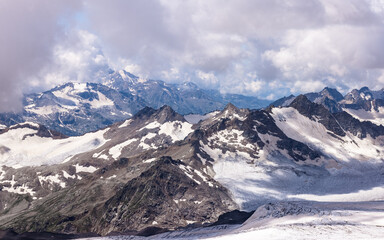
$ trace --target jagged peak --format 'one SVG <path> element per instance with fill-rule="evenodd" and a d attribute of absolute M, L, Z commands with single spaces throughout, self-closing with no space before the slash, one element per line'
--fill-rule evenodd
<path fill-rule="evenodd" d="M 174 111 L 170 106 L 166 105 L 165 105 L 160 108 L 156 110 L 150 107 L 146 107 L 141 110 L 137 113 L 135 114 L 133 118 L 137 119 L 148 118 L 153 118 L 157 120 L 157 121 L 161 123 L 169 121 L 175 121 L 177 120 L 182 121 L 186 121 L 183 116 Z"/>
<path fill-rule="evenodd" d="M 282 106 L 284 107 L 290 104 L 292 100 L 296 97 L 292 94 L 288 96 L 285 96 L 272 102 L 268 107 L 269 110 L 270 108 L 271 107 L 277 107 Z"/>
<path fill-rule="evenodd" d="M 307 97 L 303 95 L 299 95 L 290 105 L 290 107 L 292 107 L 296 109 L 301 115 L 305 116 L 314 121 L 317 121 L 324 124 L 325 127 L 333 133 L 339 136 L 345 136 L 346 133 L 344 131 L 340 125 L 332 115 L 331 113 L 324 105 L 311 102 Z"/>
<path fill-rule="evenodd" d="M 67 87 L 73 88 L 74 84 L 73 82 L 67 82 L 62 84 L 61 84 L 49 90 L 44 92 L 45 93 L 56 91 L 59 91 Z"/>
<path fill-rule="evenodd" d="M 239 108 L 232 104 L 233 103 L 228 103 L 225 107 L 225 108 L 216 116 L 221 119 L 224 118 L 234 119 L 236 118 L 242 121 L 245 120 L 246 116 L 249 114 L 250 110 L 245 108 Z"/>
<path fill-rule="evenodd" d="M 131 73 L 124 70 L 119 70 L 118 72 L 120 76 L 124 79 L 128 78 L 133 79 L 138 79 L 139 77 Z"/>
<path fill-rule="evenodd" d="M 358 96 L 361 93 L 371 93 L 371 90 L 366 86 L 363 87 L 359 89 L 353 89 L 349 92 L 345 95 L 347 96 L 350 95 L 354 95 Z"/>
<path fill-rule="evenodd" d="M 157 109 L 156 117 L 157 117 L 159 122 L 175 121 L 177 120 L 181 121 L 185 121 L 184 117 L 173 110 L 170 106 L 166 105 L 163 105 L 158 111 Z"/>
<path fill-rule="evenodd" d="M 111 73 L 109 78 L 104 80 L 103 84 L 113 88 L 119 88 L 119 87 L 122 83 L 123 85 L 127 84 L 129 85 L 138 83 L 139 79 L 140 78 L 131 73 L 124 70 L 119 70 Z"/>
<path fill-rule="evenodd" d="M 183 84 L 181 85 L 187 86 L 193 88 L 198 88 L 198 87 L 195 83 L 191 82 L 187 81 L 189 82 L 183 82 Z"/>
<path fill-rule="evenodd" d="M 299 104 L 301 105 L 306 104 L 314 104 L 304 95 L 302 94 L 298 96 L 291 102 L 292 103 L 288 106 L 292 107 L 295 106 Z"/>
<path fill-rule="evenodd" d="M 357 91 L 362 92 L 370 92 L 371 90 L 366 86 L 363 87 L 359 90 Z"/>
<path fill-rule="evenodd" d="M 175 114 L 176 112 L 168 105 L 162 105 L 164 106 L 160 107 L 158 111 L 161 113 L 170 114 Z"/>
<path fill-rule="evenodd" d="M 329 98 L 330 99 L 337 101 L 337 102 L 342 100 L 343 99 L 343 95 L 336 89 L 334 88 L 326 87 L 319 93 L 323 96 L 325 96 Z"/>
<path fill-rule="evenodd" d="M 196 84 L 192 82 L 188 82 L 186 81 L 179 85 L 178 86 L 179 89 L 185 90 L 189 91 L 187 90 L 199 90 L 198 84 L 197 86 Z"/>
<path fill-rule="evenodd" d="M 289 105 L 289 107 L 295 108 L 297 110 L 302 114 L 310 118 L 314 111 L 313 110 L 318 107 L 319 108 L 325 108 L 323 105 L 314 103 L 307 98 L 306 96 L 301 94 L 302 95 L 297 96 Z"/>
<path fill-rule="evenodd" d="M 224 111 L 229 110 L 227 111 L 234 112 L 238 112 L 239 110 L 239 108 L 238 108 L 234 105 L 232 103 L 228 103 L 223 110 Z"/>
<path fill-rule="evenodd" d="M 136 113 L 133 117 L 133 118 L 140 119 L 144 117 L 148 117 L 154 114 L 156 111 L 155 109 L 147 106 L 145 107 Z"/>

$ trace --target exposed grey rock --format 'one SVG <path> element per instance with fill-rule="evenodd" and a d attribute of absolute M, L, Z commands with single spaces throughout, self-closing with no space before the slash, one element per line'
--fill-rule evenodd
<path fill-rule="evenodd" d="M 297 176 L 298 181 L 310 180 L 306 187 L 311 188 L 318 178 L 327 177 L 331 174 L 321 163 L 326 157 L 325 152 L 288 137 L 278 126 L 273 116 L 273 108 L 262 110 L 240 109 L 229 103 L 222 111 L 192 126 L 183 117 L 168 106 L 164 106 L 157 110 L 149 107 L 142 109 L 128 121 L 118 122 L 105 129 L 104 138 L 108 140 L 98 148 L 77 154 L 66 162 L 54 165 L 16 168 L 2 166 L 1 170 L 0 197 L 0 225 L 2 229 L 12 228 L 19 233 L 26 232 L 86 233 L 91 232 L 104 235 L 113 232 L 131 232 L 144 234 L 187 226 L 192 223 L 198 225 L 215 223 L 222 214 L 239 208 L 230 192 L 215 178 L 214 164 L 218 161 L 241 161 L 249 167 L 264 163 L 258 160 L 264 156 L 263 162 L 269 157 L 276 159 L 274 164 L 264 168 L 267 174 L 277 171 L 285 171 Z M 365 122 L 361 122 L 344 112 L 332 113 L 321 104 L 313 103 L 306 96 L 300 95 L 288 105 L 304 116 L 323 125 L 335 139 L 339 139 L 349 133 L 363 138 L 369 136 L 376 138 L 384 134 L 384 127 Z M 270 205 L 270 213 L 284 216 L 307 210 L 289 206 L 283 209 Z M 27 127 L 38 129 L 41 136 L 51 138 L 66 137 L 33 124 Z M 24 186 L 35 194 L 18 193 L 2 190 L 11 187 Z M 96 171 L 88 172 L 75 169 L 79 165 L 83 167 L 94 167 Z M 300 184 L 288 184 L 287 189 L 301 188 Z M 169 126 L 168 132 L 159 133 L 163 126 Z M 187 125 L 187 131 L 182 134 L 176 130 L 186 130 L 181 127 Z M 263 183 L 273 189 L 275 182 Z M 214 156 L 209 152 L 209 148 L 213 149 L 218 156 Z M 47 181 L 41 180 L 54 177 L 57 181 Z M 184 136 L 175 140 L 171 134 Z M 117 146 L 123 146 L 117 151 L 112 151 Z M 314 194 L 317 189 L 311 189 L 310 193 Z M 241 157 L 240 154 L 250 156 L 250 158 Z M 265 157 L 262 153 L 271 155 Z M 282 181 L 277 184 L 287 184 Z M 9 151 L 4 147 L 3 152 Z"/>
<path fill-rule="evenodd" d="M 191 113 L 204 114 L 216 110 L 223 109 L 228 102 L 232 102 L 242 107 L 254 109 L 266 106 L 270 101 L 261 100 L 256 97 L 245 96 L 234 94 L 222 94 L 218 91 L 201 89 L 191 82 L 180 84 L 169 84 L 159 80 L 143 80 L 125 71 L 113 72 L 106 73 L 102 84 L 94 83 L 79 84 L 70 82 L 41 93 L 31 94 L 26 95 L 23 100 L 24 108 L 21 113 L 0 113 L 0 123 L 8 126 L 26 121 L 39 123 L 50 129 L 55 130 L 69 136 L 78 135 L 97 130 L 130 117 L 146 106 L 157 109 L 165 105 L 170 106 L 182 115 Z"/>
<path fill-rule="evenodd" d="M 339 92 L 335 89 L 327 87 L 322 90 L 323 91 L 308 93 L 304 94 L 309 100 L 315 103 L 321 104 L 331 112 L 331 113 L 342 112 L 344 108 L 357 110 L 362 109 L 366 111 L 378 111 L 378 108 L 384 106 L 384 89 L 377 91 L 371 91 L 368 87 L 364 87 L 359 90 L 355 89 L 348 93 L 344 96 Z M 270 106 L 288 106 L 293 100 L 296 97 L 292 95 L 290 96 L 281 98 L 277 100 L 270 104 Z"/>

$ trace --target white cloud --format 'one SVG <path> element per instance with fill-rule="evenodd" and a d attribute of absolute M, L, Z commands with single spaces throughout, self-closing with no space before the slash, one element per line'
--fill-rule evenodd
<path fill-rule="evenodd" d="M 255 93 L 259 92 L 265 84 L 263 81 L 252 81 L 248 82 L 245 82 L 245 86 L 248 92 Z"/>
<path fill-rule="evenodd" d="M 217 85 L 218 81 L 218 80 L 214 74 L 212 72 L 208 73 L 201 71 L 197 71 L 196 73 L 197 77 L 203 81 L 208 85 Z"/>
<path fill-rule="evenodd" d="M 97 36 L 86 31 L 82 30 L 72 30 L 67 36 L 66 40 L 56 45 L 53 50 L 53 59 L 50 63 L 45 65 L 43 69 L 32 79 L 33 85 L 40 80 L 38 87 L 51 88 L 59 84 L 71 81 L 76 82 L 98 82 L 107 74 L 109 62 L 102 52 Z"/>
<path fill-rule="evenodd" d="M 375 88 L 382 83 L 384 64 L 384 0 L 294 0 L 290 1 L 270 0 L 184 0 L 115 0 L 111 1 L 93 0 L 85 0 L 70 4 L 72 8 L 65 8 L 69 2 L 51 1 L 46 7 L 29 12 L 19 6 L 21 10 L 16 9 L 17 4 L 5 4 L 11 14 L 0 15 L 0 32 L 11 32 L 11 37 L 0 37 L 0 48 L 6 52 L 0 57 L 1 69 L 13 69 L 12 73 L 0 79 L 30 79 L 30 85 L 35 88 L 45 88 L 67 81 L 97 81 L 108 66 L 117 69 L 125 69 L 144 78 L 163 79 L 170 82 L 194 81 L 202 87 L 217 88 L 223 92 L 240 93 L 269 98 L 310 90 L 314 91 L 324 86 L 335 87 L 343 91 L 365 85 Z M 16 91 L 12 96 L 21 96 L 19 85 L 29 85 L 21 80 L 11 81 L 0 80 L 5 86 L 2 93 Z M 55 24 L 62 19 L 63 9 L 72 14 L 81 12 L 84 19 L 82 25 L 68 19 L 61 25 Z M 27 35 L 31 37 L 16 47 L 5 48 Z M 9 19 L 16 24 L 10 31 Z M 26 2 L 15 0 L 19 5 Z M 40 6 L 47 1 L 39 0 Z M 7 11 L 1 7 L 0 13 Z M 18 16 L 26 16 L 21 21 Z M 26 4 L 32 8 L 36 5 Z"/>
<path fill-rule="evenodd" d="M 323 82 L 315 80 L 311 80 L 307 81 L 296 81 L 291 89 L 292 94 L 293 93 L 302 92 L 302 93 L 315 92 L 321 91 L 326 86 Z"/>
<path fill-rule="evenodd" d="M 379 73 L 381 73 L 377 80 L 379 83 L 384 85 L 384 70 L 380 70 L 382 71 Z M 380 87 L 383 88 L 384 88 L 384 87 Z"/>
<path fill-rule="evenodd" d="M 52 48 L 63 36 L 65 25 L 63 16 L 71 17 L 72 9 L 77 8 L 79 2 L 70 0 L 66 1 L 58 1 L 54 0 L 50 1 L 42 0 L 31 1 L 21 0 L 14 0 L 10 1 L 0 1 L 0 86 L 0 111 L 16 111 L 21 109 L 21 102 L 23 87 L 28 84 L 29 77 L 37 74 L 43 66 L 52 60 L 51 56 Z"/>
<path fill-rule="evenodd" d="M 206 87 L 216 87 L 225 92 L 235 92 L 249 94 L 259 94 L 264 97 L 270 96 L 271 89 L 261 89 L 269 86 L 266 82 L 281 81 L 286 83 L 282 86 L 293 85 L 306 79 L 313 81 L 325 81 L 323 85 L 346 88 L 351 85 L 347 81 L 360 81 L 364 71 L 374 71 L 378 68 L 383 68 L 382 62 L 384 51 L 380 51 L 383 35 L 382 17 L 379 10 L 383 2 L 354 0 L 348 1 L 312 0 L 279 1 L 275 0 L 250 0 L 222 1 L 216 0 L 206 1 L 200 0 L 174 1 L 158 1 L 115 1 L 114 4 L 98 1 L 87 8 L 95 30 L 113 53 L 130 59 L 144 71 L 148 77 L 161 78 L 171 81 L 190 79 Z M 365 79 L 367 84 L 372 86 L 376 81 L 372 79 Z M 254 80 L 248 76 L 255 72 L 258 77 Z M 202 73 L 210 73 L 209 77 L 202 77 Z M 286 88 L 281 92 L 290 93 L 290 89 Z"/>

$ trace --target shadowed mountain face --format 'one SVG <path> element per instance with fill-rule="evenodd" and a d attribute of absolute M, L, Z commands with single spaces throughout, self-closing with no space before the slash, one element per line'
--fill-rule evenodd
<path fill-rule="evenodd" d="M 237 94 L 222 94 L 216 90 L 211 90 L 201 89 L 195 84 L 190 82 L 186 82 L 182 84 L 169 84 L 159 80 L 144 80 L 124 71 L 120 71 L 111 74 L 108 80 L 105 81 L 105 85 L 122 92 L 128 92 L 145 100 L 147 106 L 154 108 L 159 108 L 164 105 L 167 105 L 171 107 L 177 112 L 181 114 L 187 114 L 191 113 L 204 114 L 216 110 L 223 109 L 227 103 L 232 103 L 239 107 L 254 109 L 258 109 L 268 105 L 270 101 L 258 99 L 257 97 L 245 96 Z"/>
<path fill-rule="evenodd" d="M 237 209 L 250 211 L 267 202 L 285 200 L 342 199 L 342 201 L 384 199 L 380 192 L 371 193 L 372 189 L 381 189 L 384 183 L 382 176 L 384 153 L 384 127 L 370 122 L 360 121 L 346 112 L 331 113 L 324 105 L 315 103 L 302 94 L 293 100 L 285 107 L 271 107 L 266 110 L 241 109 L 229 103 L 222 111 L 213 113 L 196 124 L 188 123 L 184 117 L 167 105 L 157 109 L 146 107 L 127 120 L 116 123 L 98 131 L 77 137 L 68 137 L 33 123 L 21 124 L 0 130 L 0 225 L 2 229 L 13 229 L 17 232 L 95 233 L 105 235 L 112 232 L 149 232 L 188 226 L 192 223 L 196 226 L 216 222 L 220 215 Z"/>
<path fill-rule="evenodd" d="M 42 93 L 26 95 L 23 100 L 24 108 L 22 113 L 0 113 L 0 124 L 8 126 L 27 121 L 39 123 L 69 136 L 78 135 L 101 129 L 116 122 L 124 120 L 132 116 L 145 106 L 157 108 L 167 104 L 181 114 L 187 114 L 191 113 L 202 114 L 223 108 L 230 101 L 242 107 L 255 109 L 266 106 L 269 102 L 258 98 L 232 94 L 224 95 L 215 90 L 206 90 L 198 88 L 195 84 L 189 82 L 181 84 L 168 84 L 159 80 L 144 80 L 124 71 L 108 73 L 102 83 L 67 83 Z"/>
<path fill-rule="evenodd" d="M 331 112 L 333 113 L 338 112 L 345 110 L 350 110 L 353 112 L 356 110 L 363 110 L 369 112 L 383 112 L 380 108 L 384 107 L 384 89 L 376 91 L 371 90 L 367 87 L 364 87 L 359 90 L 355 89 L 348 93 L 344 96 L 339 92 L 335 89 L 330 88 L 326 87 L 322 91 L 318 92 L 304 94 L 310 101 L 321 104 Z M 270 105 L 277 106 L 288 106 L 293 100 L 296 97 L 292 95 L 291 96 L 282 98 L 275 101 Z"/>

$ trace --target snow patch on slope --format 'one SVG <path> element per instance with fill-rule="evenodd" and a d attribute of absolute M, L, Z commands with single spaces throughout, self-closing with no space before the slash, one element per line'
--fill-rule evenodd
<path fill-rule="evenodd" d="M 225 240 L 240 239 L 244 240 L 265 239 L 277 240 L 286 239 L 311 240 L 336 240 L 343 239 L 347 240 L 364 239 L 381 239 L 384 234 L 384 214 L 382 210 L 383 206 L 383 202 L 365 202 L 356 204 L 314 203 L 303 203 L 280 202 L 263 205 L 242 225 L 224 225 L 199 228 L 193 228 L 173 231 L 147 237 L 134 236 L 130 235 L 122 236 L 108 236 L 95 238 L 95 240 L 139 240 L 146 239 L 150 240 L 161 239 L 181 239 L 185 240 L 200 239 L 210 239 Z M 174 200 L 177 204 L 185 199 Z"/>
<path fill-rule="evenodd" d="M 60 175 L 58 174 L 54 175 L 44 176 L 38 176 L 38 179 L 41 185 L 44 183 L 42 182 L 46 182 L 52 185 L 55 183 L 59 185 L 61 188 L 65 188 L 66 187 L 66 183 L 59 179 Z"/>
<path fill-rule="evenodd" d="M 30 112 L 39 115 L 47 115 L 51 114 L 55 112 L 68 112 L 68 109 L 67 109 L 63 107 L 59 108 L 54 106 L 50 106 L 36 107 L 34 105 L 30 105 L 25 107 L 27 112 Z"/>
<path fill-rule="evenodd" d="M 361 190 L 354 192 L 350 193 L 338 194 L 317 195 L 313 194 L 298 194 L 288 195 L 287 197 L 292 199 L 296 199 L 312 201 L 331 202 L 341 202 L 346 201 L 347 198 L 349 202 L 355 202 L 368 201 L 366 200 L 373 201 L 380 201 L 384 200 L 384 187 L 382 186 L 378 186 L 380 187 L 375 187 L 371 189 L 365 190 Z"/>
<path fill-rule="evenodd" d="M 186 121 L 192 124 L 197 124 L 199 121 L 204 120 L 205 120 L 214 116 L 221 112 L 219 111 L 215 111 L 204 115 L 197 114 L 193 114 L 185 115 L 184 117 Z"/>
<path fill-rule="evenodd" d="M 383 202 L 366 202 L 355 204 L 351 204 L 345 203 L 341 204 L 337 203 L 300 203 L 282 202 L 262 206 L 241 226 L 224 235 L 219 236 L 209 239 L 310 239 L 381 239 L 384 233 L 384 214 L 381 209 Z"/>
<path fill-rule="evenodd" d="M 0 165 L 4 165 L 12 167 L 17 166 L 23 167 L 24 166 L 29 166 L 50 165 L 60 163 L 74 155 L 84 152 L 92 150 L 102 145 L 107 141 L 103 136 L 108 129 L 106 129 L 96 132 L 86 134 L 82 136 L 63 139 L 55 139 L 36 136 L 30 136 L 26 137 L 26 135 L 32 134 L 36 134 L 37 130 L 25 127 L 25 128 L 12 129 L 0 135 L 0 146 L 10 150 L 0 153 Z"/>
<path fill-rule="evenodd" d="M 186 137 L 192 132 L 193 132 L 192 125 L 191 123 L 178 121 L 174 121 L 172 122 L 166 122 L 160 126 L 159 134 L 164 134 L 169 136 L 172 138 L 172 142 L 182 140 Z"/>
<path fill-rule="evenodd" d="M 354 110 L 356 109 L 343 108 L 343 110 L 351 115 L 355 118 L 361 121 L 369 121 L 377 125 L 384 125 L 384 107 L 379 107 L 377 112 L 372 107 L 371 111 L 365 111 L 364 109 Z"/>
<path fill-rule="evenodd" d="M 344 137 L 336 138 L 330 135 L 328 130 L 321 123 L 312 120 L 300 114 L 296 109 L 290 107 L 288 108 L 272 108 L 272 116 L 274 119 L 277 126 L 289 137 L 293 139 L 306 144 L 312 148 L 320 151 L 328 155 L 328 158 L 333 159 L 340 160 L 344 162 L 348 162 L 353 159 L 356 160 L 364 160 L 378 163 L 384 159 L 384 155 L 383 138 L 381 137 L 374 139 L 369 136 L 367 138 L 361 139 L 351 134 L 348 134 Z"/>
<path fill-rule="evenodd" d="M 94 172 L 98 169 L 97 168 L 93 166 L 84 166 L 77 164 L 73 166 L 76 168 L 76 173 L 83 172 L 93 173 Z"/>
<path fill-rule="evenodd" d="M 9 180 L 0 181 L 0 183 L 5 184 L 10 184 L 10 187 L 4 186 L 3 185 L 2 191 L 5 191 L 20 194 L 28 194 L 32 196 L 35 194 L 35 190 L 34 192 L 33 189 L 29 188 L 26 183 L 24 183 L 21 185 L 17 184 L 17 183 L 14 178 L 14 175 L 12 175 L 12 180 Z M 1 180 L 1 177 L 0 179 Z"/>
<path fill-rule="evenodd" d="M 158 147 L 153 143 L 152 142 L 149 146 L 149 144 L 145 143 L 145 141 L 153 138 L 157 136 L 157 134 L 155 133 L 150 132 L 148 133 L 144 136 L 141 138 L 140 143 L 138 146 L 143 148 L 144 150 L 149 149 L 157 149 Z"/>
<path fill-rule="evenodd" d="M 226 129 L 220 131 L 208 138 L 208 141 L 221 142 L 234 147 L 238 147 L 247 148 L 253 151 L 254 151 L 256 150 L 256 146 L 252 144 L 249 143 L 243 135 L 244 132 L 236 129 Z"/>
<path fill-rule="evenodd" d="M 143 160 L 143 163 L 149 163 L 153 162 L 157 160 L 157 158 L 153 158 L 149 159 Z"/>
<path fill-rule="evenodd" d="M 194 181 L 198 184 L 200 185 L 201 183 L 193 177 L 193 169 L 190 167 L 189 166 L 179 165 L 179 167 L 184 173 L 184 174 Z"/>
<path fill-rule="evenodd" d="M 232 194 L 235 202 L 244 209 L 251 208 L 255 199 L 259 199 L 260 196 L 267 196 L 279 199 L 283 199 L 283 194 L 275 190 L 266 188 L 262 185 L 256 183 L 270 181 L 272 177 L 268 173 L 265 166 L 257 166 L 247 163 L 255 159 L 250 157 L 248 153 L 244 152 L 234 152 L 226 151 L 225 153 L 220 149 L 214 149 L 200 142 L 202 146 L 202 150 L 215 160 L 213 164 L 213 169 L 216 174 L 212 177 L 226 187 Z"/>
<path fill-rule="evenodd" d="M 132 119 L 130 119 L 125 121 L 118 127 L 121 128 L 127 127 L 131 124 L 132 120 Z"/>
<path fill-rule="evenodd" d="M 61 100 L 59 105 L 49 105 L 37 108 L 35 104 L 31 104 L 25 107 L 26 111 L 40 115 L 49 115 L 58 112 L 67 112 L 76 108 L 80 105 L 89 104 L 93 108 L 98 109 L 96 108 L 109 107 L 114 106 L 114 102 L 99 91 L 96 91 L 91 88 L 85 83 L 74 83 L 73 87 L 69 85 L 64 88 L 57 90 L 52 92 L 54 96 Z M 97 98 L 92 98 L 92 100 L 84 99 L 78 95 L 85 92 L 89 92 L 92 93 L 97 94 Z M 61 102 L 65 99 L 65 103 Z"/>
<path fill-rule="evenodd" d="M 122 149 L 125 147 L 138 140 L 139 139 L 134 138 L 132 139 L 130 139 L 124 142 L 114 146 L 115 147 L 110 148 L 109 153 L 114 159 L 117 159 L 121 154 Z"/>
<path fill-rule="evenodd" d="M 77 177 L 75 175 L 71 175 L 65 171 L 63 170 L 62 169 L 63 177 L 67 179 L 69 178 L 74 179 Z"/>
<path fill-rule="evenodd" d="M 148 124 L 142 128 L 137 131 L 141 131 L 145 129 L 154 129 L 160 127 L 161 125 L 159 122 L 155 121 L 153 122 L 152 122 Z"/>

